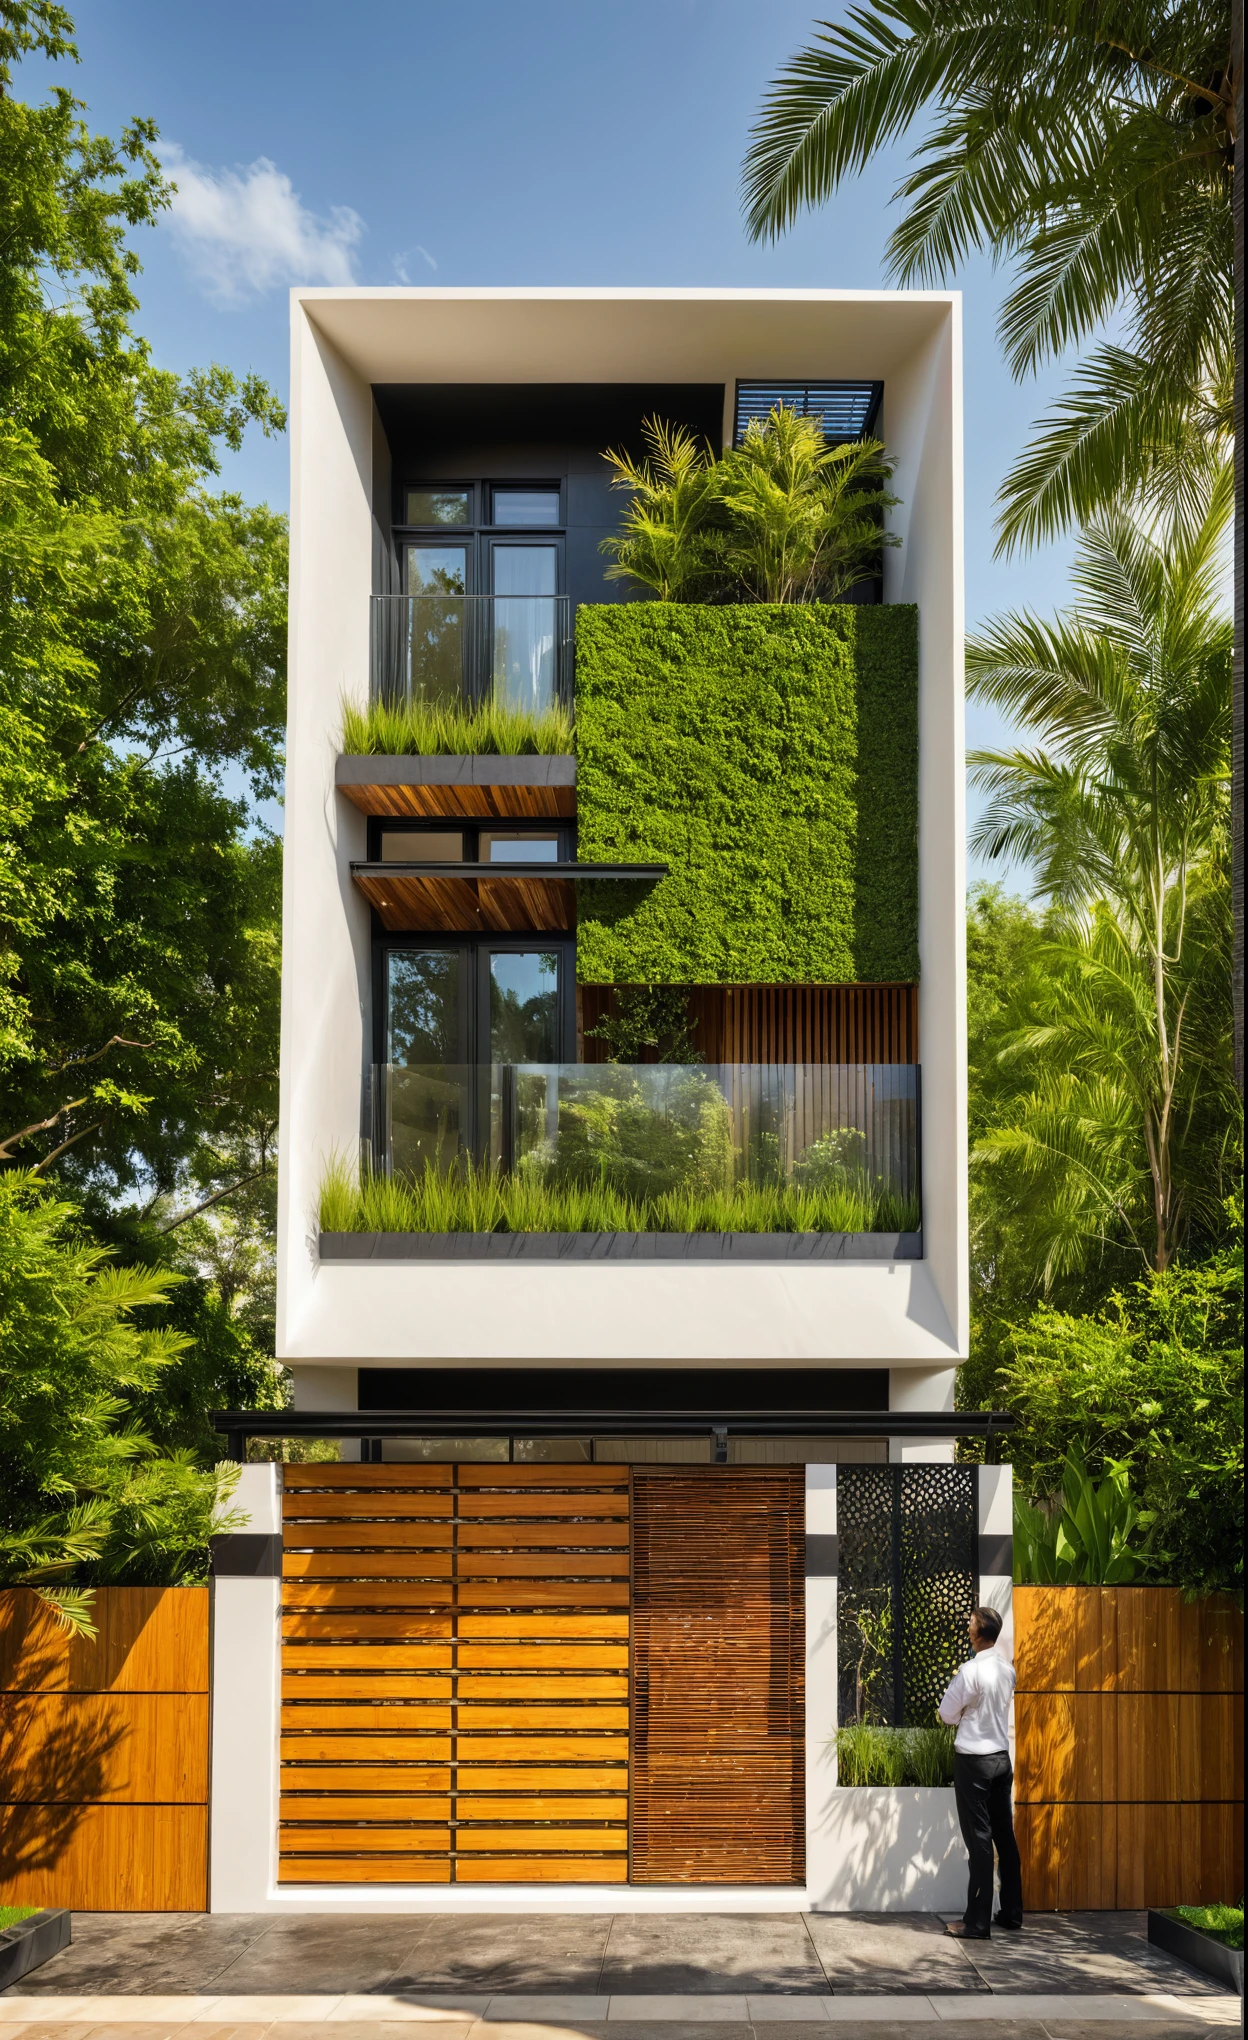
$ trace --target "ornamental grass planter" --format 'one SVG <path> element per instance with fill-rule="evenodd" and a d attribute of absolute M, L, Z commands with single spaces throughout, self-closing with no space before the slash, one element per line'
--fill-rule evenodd
<path fill-rule="evenodd" d="M 0 1991 L 6 1990 L 31 1971 L 71 1944 L 71 1914 L 62 1908 L 36 1911 L 28 1918 L 0 1931 Z"/>
<path fill-rule="evenodd" d="M 1233 1989 L 1242 1997 L 1244 1990 L 1244 1952 L 1230 1947 L 1216 1936 L 1166 1911 L 1149 1909 L 1147 1933 L 1149 1942 Z"/>

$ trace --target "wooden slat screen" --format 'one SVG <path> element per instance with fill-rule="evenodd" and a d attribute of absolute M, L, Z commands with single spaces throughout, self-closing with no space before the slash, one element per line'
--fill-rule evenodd
<path fill-rule="evenodd" d="M 629 1473 L 624 1466 L 354 1465 L 288 1466 L 285 1477 L 280 1878 L 284 1883 L 623 1882 L 627 1878 Z"/>
<path fill-rule="evenodd" d="M 899 984 L 685 986 L 690 1016 L 696 1023 L 693 1042 L 707 1062 L 874 1064 L 911 1064 L 919 1062 L 918 985 Z M 578 989 L 584 1060 L 606 1061 L 607 1044 L 589 1033 L 614 1006 L 614 987 L 585 985 Z"/>
<path fill-rule="evenodd" d="M 633 1779 L 631 1809 L 631 1874 L 633 1883 L 802 1884 L 804 1876 L 804 1468 L 633 1471 Z"/>

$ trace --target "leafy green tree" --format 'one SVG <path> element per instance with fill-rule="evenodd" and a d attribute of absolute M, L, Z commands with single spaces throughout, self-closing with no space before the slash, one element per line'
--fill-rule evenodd
<path fill-rule="evenodd" d="M 1008 545 L 1088 521 L 1142 485 L 1172 497 L 1208 489 L 1211 469 L 1225 462 L 1232 428 L 1233 322 L 1233 188 L 1236 78 L 1229 0 L 1061 0 L 867 0 L 839 24 L 828 23 L 773 84 L 756 125 L 743 176 L 747 216 L 753 237 L 775 236 L 930 112 L 932 121 L 895 196 L 906 208 L 888 248 L 888 271 L 902 285 L 938 282 L 978 248 L 1012 262 L 1015 276 L 1001 312 L 1000 337 L 1010 366 L 1019 377 L 1117 319 L 1126 327 L 1127 346 L 1098 344 L 1082 364 L 1073 388 L 1003 491 L 1003 538 Z"/>
<path fill-rule="evenodd" d="M 1100 1242 L 1126 1231 L 1157 1270 L 1167 1267 L 1194 1222 L 1216 1225 L 1238 1118 L 1231 1068 L 1227 860 L 1231 625 L 1219 612 L 1217 544 L 1225 519 L 1225 492 L 1219 488 L 1200 528 L 1165 544 L 1122 517 L 1085 532 L 1074 573 L 1076 607 L 1053 625 L 1026 615 L 1005 617 L 968 644 L 971 694 L 1002 708 L 1042 740 L 1038 748 L 974 755 L 974 774 L 991 796 L 971 839 L 981 852 L 1025 857 L 1052 909 L 1048 949 L 1016 991 L 1011 1025 L 997 1043 L 997 1059 L 1018 1076 L 1010 1101 L 997 1092 L 992 1125 L 979 1129 L 973 1156 L 980 1166 L 1005 1167 L 1026 1193 L 1049 1275 L 1079 1267 Z"/>
<path fill-rule="evenodd" d="M 188 1351 L 188 1339 L 167 1326 L 144 1327 L 135 1318 L 164 1304 L 180 1278 L 169 1270 L 115 1267 L 105 1249 L 84 1236 L 75 1207 L 25 1171 L 0 1174 L 0 1422 L 0 1583 L 30 1585 L 77 1627 L 89 1626 L 89 1586 L 94 1583 L 177 1584 L 205 1575 L 209 1534 L 219 1525 L 231 1483 L 228 1468 L 201 1469 L 186 1449 L 160 1453 L 133 1418 L 132 1399 L 155 1394 L 162 1376 Z"/>
<path fill-rule="evenodd" d="M 210 489 L 222 444 L 236 448 L 249 421 L 280 430 L 283 414 L 263 382 L 215 368 L 180 379 L 155 368 L 133 325 L 137 260 L 126 239 L 168 203 L 149 122 L 132 123 L 118 144 L 88 133 L 77 100 L 57 85 L 44 106 L 26 106 L 9 91 L 13 63 L 34 52 L 58 62 L 74 58 L 69 17 L 56 5 L 0 4 L 0 808 L 0 1160 L 57 1171 L 103 1204 L 141 1183 L 172 1191 L 222 1140 L 265 1145 L 275 1115 L 278 849 L 221 790 L 224 772 L 243 770 L 257 798 L 276 790 L 284 716 L 284 521 Z"/>

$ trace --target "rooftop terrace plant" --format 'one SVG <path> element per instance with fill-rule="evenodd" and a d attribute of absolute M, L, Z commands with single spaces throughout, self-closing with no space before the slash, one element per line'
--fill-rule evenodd
<path fill-rule="evenodd" d="M 643 428 L 648 455 L 639 462 L 625 452 L 607 452 L 614 487 L 631 493 L 619 532 L 602 541 L 602 550 L 614 560 L 606 575 L 646 589 L 663 601 L 831 602 L 879 571 L 881 549 L 901 542 L 882 527 L 882 512 L 899 501 L 886 490 L 893 466 L 876 440 L 829 444 L 819 421 L 777 405 L 766 421 L 751 420 L 741 445 L 717 455 L 709 445 L 700 446 L 691 431 L 651 418 Z"/>

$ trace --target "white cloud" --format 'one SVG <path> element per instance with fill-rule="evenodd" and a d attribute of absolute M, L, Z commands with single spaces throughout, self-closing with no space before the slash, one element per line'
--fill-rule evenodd
<path fill-rule="evenodd" d="M 223 305 L 238 304 L 250 296 L 285 283 L 346 285 L 355 281 L 354 252 L 364 231 L 364 221 L 351 207 L 334 207 L 326 219 L 305 208 L 287 176 L 265 157 L 244 168 L 216 171 L 189 160 L 175 144 L 162 152 L 164 169 L 178 186 L 167 217 L 169 227 L 208 296 Z"/>
<path fill-rule="evenodd" d="M 436 272 L 439 265 L 430 252 L 420 244 L 416 244 L 415 251 L 405 251 L 393 257 L 392 262 L 393 271 L 397 281 L 404 285 L 410 285 L 412 280 L 409 267 L 409 254 L 413 252 L 421 257 L 431 270 Z"/>

